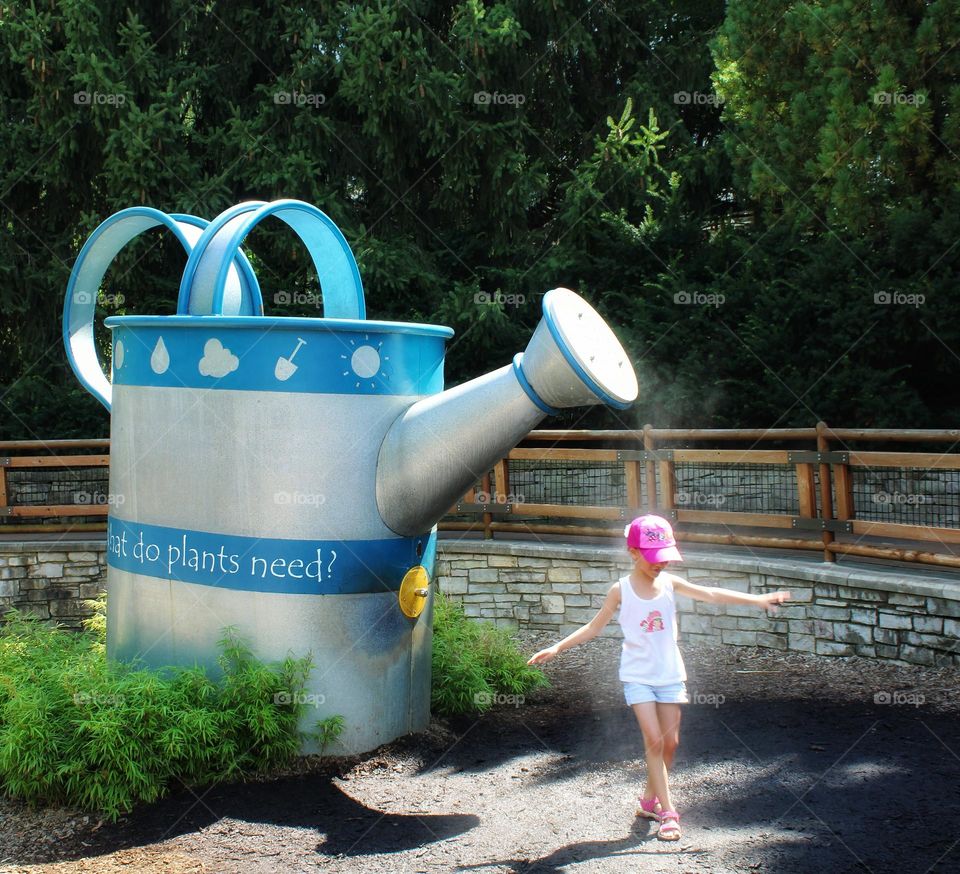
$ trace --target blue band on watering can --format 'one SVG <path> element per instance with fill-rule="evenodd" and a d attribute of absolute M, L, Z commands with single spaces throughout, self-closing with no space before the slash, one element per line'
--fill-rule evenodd
<path fill-rule="evenodd" d="M 115 213 L 98 226 L 85 243 L 73 267 L 65 296 L 63 314 L 63 341 L 69 363 L 79 380 L 109 411 L 112 397 L 111 385 L 104 374 L 94 342 L 94 323 L 97 299 L 103 277 L 114 259 L 127 243 L 146 230 L 161 226 L 171 231 L 189 255 L 207 222 L 199 217 L 178 214 L 170 215 L 149 207 L 134 207 Z M 241 312 L 262 312 L 262 301 L 256 278 L 245 257 L 241 254 L 230 267 L 230 285 L 236 288 Z"/>
<path fill-rule="evenodd" d="M 107 566 L 135 574 L 235 590 L 290 594 L 341 594 L 398 591 L 404 574 L 413 565 L 418 563 L 415 538 L 400 538 L 381 540 L 292 540 L 248 537 L 130 522 L 109 515 L 107 531 Z"/>
<path fill-rule="evenodd" d="M 326 394 L 414 396 L 437 393 L 443 389 L 444 341 L 453 335 L 451 329 L 441 326 L 368 321 L 267 317 L 257 318 L 217 316 L 126 316 L 108 318 L 104 324 L 114 332 L 114 385 L 245 391 L 292 392 Z"/>
<path fill-rule="evenodd" d="M 352 251 L 336 224 L 316 207 L 298 200 L 279 200 L 273 202 L 253 201 L 242 203 L 223 212 L 210 223 L 192 251 L 181 281 L 180 302 L 193 298 L 207 312 L 222 313 L 230 302 L 230 291 L 227 281 L 229 267 L 247 234 L 265 218 L 273 216 L 285 222 L 304 243 L 312 259 L 320 282 L 325 318 L 348 319 L 365 319 L 365 305 L 361 279 Z"/>
<path fill-rule="evenodd" d="M 513 369 L 516 377 L 522 389 L 533 403 L 542 411 L 549 415 L 558 415 L 560 410 L 552 407 L 542 400 L 537 394 L 528 380 L 522 369 L 522 365 L 523 353 L 517 353 L 513 359 Z"/>
<path fill-rule="evenodd" d="M 552 308 L 555 298 L 552 290 L 544 294 L 542 306 L 544 320 L 551 335 L 564 358 L 576 374 L 589 389 L 595 395 L 606 404 L 614 408 L 624 410 L 628 409 L 633 405 L 633 401 L 624 401 L 613 396 L 602 387 L 581 365 L 569 347 L 568 342 L 559 329 L 556 323 Z"/>

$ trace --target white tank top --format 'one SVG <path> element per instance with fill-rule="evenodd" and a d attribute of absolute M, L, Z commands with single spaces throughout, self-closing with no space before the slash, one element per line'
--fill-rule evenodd
<path fill-rule="evenodd" d="M 674 684 L 686 680 L 685 668 L 677 642 L 677 623 L 673 584 L 665 574 L 660 577 L 661 593 L 653 599 L 643 599 L 635 594 L 628 575 L 620 579 L 621 602 L 618 619 L 624 634 L 619 675 L 622 682 L 639 682 L 656 686 Z"/>

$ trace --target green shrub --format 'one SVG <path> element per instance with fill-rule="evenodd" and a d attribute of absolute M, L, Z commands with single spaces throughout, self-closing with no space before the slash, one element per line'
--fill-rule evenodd
<path fill-rule="evenodd" d="M 484 711 L 492 706 L 497 695 L 522 695 L 549 683 L 540 669 L 527 666 L 525 658 L 507 632 L 489 623 L 467 619 L 461 607 L 441 594 L 435 599 L 432 662 L 433 673 L 431 702 L 433 711 L 441 716 Z"/>
<path fill-rule="evenodd" d="M 301 738 L 297 725 L 304 706 L 302 690 L 311 666 L 309 656 L 270 666 L 257 662 L 233 629 L 227 628 L 220 642 L 223 677 L 215 682 L 200 668 L 170 668 L 154 671 L 106 659 L 104 648 L 103 598 L 97 602 L 98 611 L 82 633 L 51 627 L 37 619 L 9 611 L 0 630 L 0 790 L 33 804 L 59 803 L 97 811 L 113 821 L 139 801 L 152 801 L 164 795 L 171 784 L 200 785 L 270 772 L 291 762 L 299 753 Z M 342 731 L 342 718 L 333 716 L 318 726 L 316 736 L 323 747 Z"/>

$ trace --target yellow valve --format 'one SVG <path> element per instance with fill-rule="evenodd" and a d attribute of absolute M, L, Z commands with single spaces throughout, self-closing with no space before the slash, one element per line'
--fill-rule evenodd
<path fill-rule="evenodd" d="M 398 596 L 401 610 L 408 618 L 417 618 L 424 608 L 429 592 L 430 579 L 427 570 L 422 566 L 417 565 L 407 571 L 402 581 Z"/>

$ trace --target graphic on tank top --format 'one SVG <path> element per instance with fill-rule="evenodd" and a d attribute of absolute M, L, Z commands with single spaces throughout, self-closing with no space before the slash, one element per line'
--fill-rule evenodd
<path fill-rule="evenodd" d="M 665 628 L 661 612 L 658 610 L 653 610 L 648 615 L 646 619 L 642 620 L 639 624 L 641 629 L 647 632 L 664 631 Z"/>

